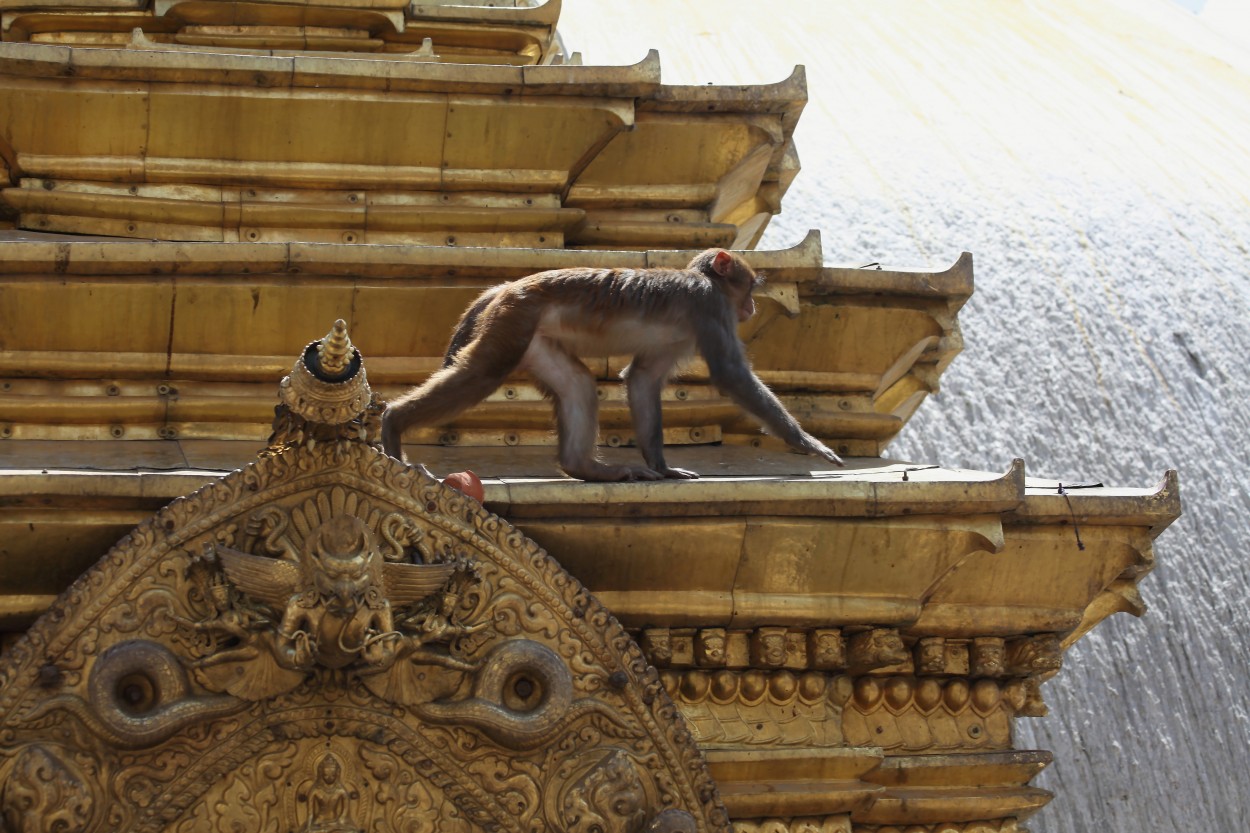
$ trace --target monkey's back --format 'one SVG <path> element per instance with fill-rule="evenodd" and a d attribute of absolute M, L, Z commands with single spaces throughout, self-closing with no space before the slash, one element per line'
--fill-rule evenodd
<path fill-rule="evenodd" d="M 717 292 L 711 282 L 701 275 L 682 270 L 583 269 L 579 270 L 559 270 L 533 275 L 518 282 L 517 289 L 543 308 L 535 334 L 556 343 L 573 355 L 595 358 L 629 354 L 636 355 L 660 350 L 685 355 L 693 349 L 691 322 L 702 314 L 713 313 Z"/>
<path fill-rule="evenodd" d="M 651 319 L 679 317 L 684 319 L 715 299 L 718 290 L 705 276 L 688 270 L 662 269 L 564 269 L 539 273 L 520 279 L 509 286 L 543 303 L 557 303 L 578 307 L 587 318 L 600 321 L 609 318 L 633 314 Z"/>

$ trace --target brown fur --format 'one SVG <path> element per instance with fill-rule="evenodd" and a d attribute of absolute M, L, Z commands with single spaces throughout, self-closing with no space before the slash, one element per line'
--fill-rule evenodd
<path fill-rule="evenodd" d="M 523 364 L 555 401 L 560 447 L 559 462 L 566 474 L 596 480 L 688 478 L 696 474 L 669 467 L 664 463 L 659 393 L 675 363 L 696 350 L 707 360 L 713 383 L 792 447 L 841 463 L 833 452 L 805 432 L 751 370 L 735 327 L 755 312 L 751 291 L 760 281 L 743 259 L 714 248 L 694 257 L 687 269 L 568 269 L 543 272 L 487 290 L 464 313 L 453 335 L 442 367 L 423 384 L 392 402 L 383 418 L 383 445 L 388 454 L 401 456 L 400 438 L 406 428 L 441 424 L 492 393 L 505 378 Z M 597 399 L 594 380 L 576 355 L 609 356 L 633 351 L 634 360 L 625 372 L 637 440 L 648 466 L 607 466 L 596 459 Z"/>

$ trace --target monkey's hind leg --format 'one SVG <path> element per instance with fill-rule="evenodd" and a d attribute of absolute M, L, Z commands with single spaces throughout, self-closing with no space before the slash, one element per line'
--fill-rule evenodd
<path fill-rule="evenodd" d="M 456 362 L 437 371 L 423 384 L 391 402 L 382 416 L 381 440 L 386 454 L 404 461 L 401 442 L 404 431 L 412 427 L 423 427 L 441 424 L 482 400 L 498 387 L 519 361 L 516 353 L 512 358 L 499 361 L 470 345 Z"/>
<path fill-rule="evenodd" d="M 598 400 L 594 377 L 582 362 L 541 338 L 534 338 L 525 356 L 525 366 L 551 394 L 555 400 L 559 450 L 558 465 L 569 476 L 588 481 L 658 480 L 663 476 L 652 469 L 643 466 L 607 465 L 596 458 L 596 447 Z"/>

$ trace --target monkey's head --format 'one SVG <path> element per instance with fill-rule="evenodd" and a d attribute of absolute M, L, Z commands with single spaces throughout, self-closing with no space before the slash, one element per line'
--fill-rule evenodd
<path fill-rule="evenodd" d="M 738 321 L 745 322 L 755 313 L 755 304 L 750 293 L 764 282 L 742 258 L 722 249 L 709 249 L 696 256 L 691 262 L 688 269 L 704 274 L 729 298 L 735 309 Z"/>

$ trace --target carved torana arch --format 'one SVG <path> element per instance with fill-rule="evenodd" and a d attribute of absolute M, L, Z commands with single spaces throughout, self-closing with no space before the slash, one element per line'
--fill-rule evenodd
<path fill-rule="evenodd" d="M 353 384 L 368 394 L 359 360 L 343 331 L 338 337 L 357 360 L 335 380 L 310 348 L 284 385 L 272 448 L 254 463 L 172 503 L 130 533 L 71 587 L 0 663 L 0 817 L 7 833 L 38 831 L 368 831 L 640 833 L 647 830 L 727 833 L 728 820 L 704 761 L 652 668 L 610 613 L 536 544 L 468 497 L 375 449 L 377 400 L 332 387 Z M 335 410 L 307 400 L 299 378 L 312 374 L 329 399 L 358 403 L 329 422 L 317 417 Z"/>

